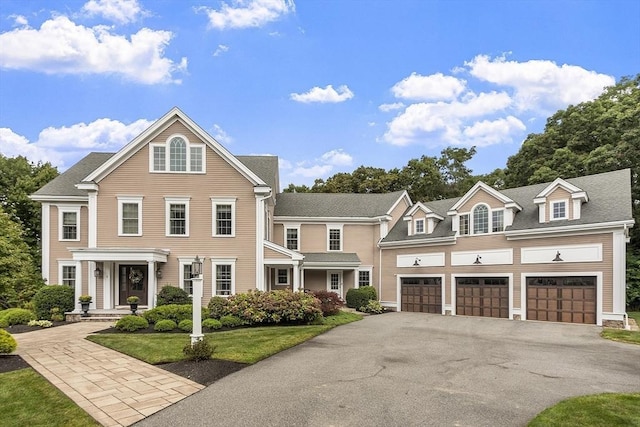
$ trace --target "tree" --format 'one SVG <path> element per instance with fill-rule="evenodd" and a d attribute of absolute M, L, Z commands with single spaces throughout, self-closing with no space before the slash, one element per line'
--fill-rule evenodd
<path fill-rule="evenodd" d="M 8 214 L 0 207 L 0 244 L 0 308 L 14 307 L 31 300 L 35 293 L 44 283 L 40 276 L 34 267 L 34 263 L 20 225 L 11 220 Z"/>
<path fill-rule="evenodd" d="M 30 195 L 57 176 L 59 172 L 49 163 L 31 163 L 24 157 L 7 158 L 0 153 L 0 206 L 12 221 L 20 225 L 24 232 L 24 239 L 28 246 L 28 251 L 37 269 L 40 264 L 40 242 L 41 222 L 40 205 L 29 198 Z"/>

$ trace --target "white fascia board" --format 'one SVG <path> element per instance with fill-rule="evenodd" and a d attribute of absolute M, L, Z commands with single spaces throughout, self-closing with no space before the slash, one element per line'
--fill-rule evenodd
<path fill-rule="evenodd" d="M 359 223 L 376 224 L 382 221 L 390 219 L 386 216 L 366 217 L 306 217 L 284 216 L 276 216 L 273 218 L 274 224 L 281 224 L 293 222 L 295 223 L 316 224 L 339 223 Z"/>
<path fill-rule="evenodd" d="M 346 262 L 333 262 L 329 263 L 325 262 L 303 262 L 303 269 L 324 269 L 328 270 L 345 269 L 343 268 L 352 269 L 356 269 L 360 267 L 362 263 Z"/>
<path fill-rule="evenodd" d="M 81 190 L 94 191 L 98 191 L 99 187 L 96 183 L 92 182 L 80 182 L 80 183 L 73 185 L 77 188 Z"/>
<path fill-rule="evenodd" d="M 388 242 L 381 242 L 377 245 L 382 248 L 392 248 L 396 247 L 399 248 L 403 247 L 422 246 L 431 246 L 452 244 L 456 244 L 456 236 L 449 236 L 451 237 L 446 237 L 431 239 L 422 239 L 408 240 Z"/>
<path fill-rule="evenodd" d="M 31 195 L 28 197 L 32 200 L 40 202 L 49 202 L 53 203 L 58 202 L 88 202 L 88 196 L 59 196 L 37 195 Z"/>
<path fill-rule="evenodd" d="M 263 243 L 264 247 L 272 250 L 276 252 L 289 257 L 293 260 L 303 260 L 305 256 L 298 252 L 287 249 L 287 248 L 265 240 Z"/>
<path fill-rule="evenodd" d="M 541 237 L 547 237 L 554 234 L 567 234 L 567 235 L 580 233 L 587 234 L 593 234 L 593 232 L 601 232 L 609 229 L 613 230 L 622 227 L 632 227 L 635 222 L 634 220 L 627 220 L 625 221 L 618 221 L 593 224 L 587 224 L 547 228 L 507 231 L 503 232 L 508 240 L 515 240 Z"/>
<path fill-rule="evenodd" d="M 385 214 L 390 215 L 400 202 L 404 199 L 407 203 L 410 208 L 413 204 L 413 203 L 410 198 L 407 191 L 405 190 L 392 206 L 390 208 Z"/>
<path fill-rule="evenodd" d="M 481 189 L 500 201 L 505 204 L 510 203 L 514 204 L 518 206 L 513 200 L 503 194 L 499 191 L 480 181 L 478 181 L 475 185 L 450 208 L 447 215 L 455 215 L 454 211 L 457 212 L 457 210 L 469 200 Z"/>
<path fill-rule="evenodd" d="M 540 192 L 535 198 L 545 198 L 559 186 L 566 190 L 566 191 L 570 193 L 574 193 L 583 192 L 583 190 L 568 182 L 561 178 L 557 178 Z"/>

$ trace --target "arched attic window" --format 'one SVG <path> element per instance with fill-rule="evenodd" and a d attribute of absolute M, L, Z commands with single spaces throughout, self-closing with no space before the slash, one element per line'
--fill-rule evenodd
<path fill-rule="evenodd" d="M 187 171 L 187 149 L 186 142 L 180 137 L 175 137 L 171 139 L 169 148 L 170 150 L 170 171 Z"/>
<path fill-rule="evenodd" d="M 474 234 L 483 234 L 489 232 L 489 211 L 486 205 L 479 205 L 473 209 L 473 230 Z"/>

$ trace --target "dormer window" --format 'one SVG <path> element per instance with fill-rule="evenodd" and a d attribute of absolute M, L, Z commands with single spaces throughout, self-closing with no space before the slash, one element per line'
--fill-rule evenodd
<path fill-rule="evenodd" d="M 555 201 L 551 203 L 552 207 L 552 220 L 559 220 L 566 219 L 568 218 L 567 211 L 567 202 L 565 201 Z"/>
<path fill-rule="evenodd" d="M 417 234 L 421 234 L 425 233 L 425 220 L 423 219 L 419 219 L 415 220 L 415 233 Z"/>
<path fill-rule="evenodd" d="M 474 234 L 475 235 L 504 232 L 505 225 L 505 210 L 501 208 L 493 209 L 484 204 L 479 204 L 472 209 L 471 213 L 458 214 L 458 231 L 461 236 Z"/>
<path fill-rule="evenodd" d="M 470 219 L 469 214 L 464 214 L 459 216 L 459 221 L 460 221 L 459 225 L 460 235 L 469 235 L 470 233 L 470 226 L 469 228 Z"/>
<path fill-rule="evenodd" d="M 492 232 L 500 232 L 504 231 L 504 211 L 502 210 L 495 210 L 493 211 L 492 212 Z"/>
<path fill-rule="evenodd" d="M 201 144 L 193 144 L 189 142 L 187 138 L 181 135 L 175 135 L 170 137 L 165 144 L 150 144 L 150 172 L 157 172 L 182 173 L 200 173 L 204 172 L 204 150 L 205 146 Z"/>
<path fill-rule="evenodd" d="M 484 205 L 480 205 L 473 209 L 473 226 L 474 234 L 483 234 L 488 233 L 489 229 L 489 223 L 488 208 Z"/>

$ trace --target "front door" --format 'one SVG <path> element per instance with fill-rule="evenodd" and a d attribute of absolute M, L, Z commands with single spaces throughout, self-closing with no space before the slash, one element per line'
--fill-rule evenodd
<path fill-rule="evenodd" d="M 342 272 L 330 272 L 329 277 L 329 283 L 328 290 L 329 292 L 333 292 L 337 293 L 342 299 Z"/>
<path fill-rule="evenodd" d="M 140 304 L 146 304 L 147 300 L 147 265 L 119 265 L 119 305 L 126 305 L 128 296 L 138 296 L 140 299 Z"/>

